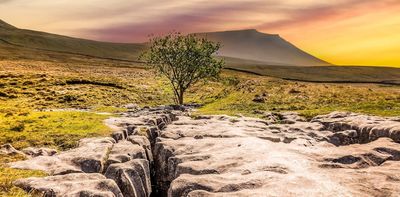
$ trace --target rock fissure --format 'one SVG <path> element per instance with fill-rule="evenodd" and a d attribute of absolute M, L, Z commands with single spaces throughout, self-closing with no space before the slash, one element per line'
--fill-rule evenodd
<path fill-rule="evenodd" d="M 400 142 L 400 126 L 397 118 L 392 118 L 390 119 L 378 117 L 374 117 L 352 113 L 342 112 L 340 113 L 333 113 L 328 115 L 315 117 L 311 122 L 317 122 L 324 125 L 324 129 L 334 132 L 328 136 L 330 142 L 338 146 L 354 144 L 365 144 L 376 140 L 380 138 L 389 138 L 398 143 Z"/>
<path fill-rule="evenodd" d="M 42 170 L 48 173 L 49 177 L 37 178 L 30 178 L 17 180 L 14 184 L 29 192 L 45 196 L 104 196 L 147 197 L 151 195 L 157 195 L 158 188 L 151 183 L 155 183 L 154 165 L 152 149 L 159 135 L 159 131 L 176 119 L 175 113 L 182 113 L 170 107 L 156 108 L 149 108 L 142 109 L 122 114 L 121 117 L 108 119 L 106 122 L 114 131 L 110 137 L 87 138 L 80 140 L 78 147 L 73 149 L 55 154 L 51 151 L 38 151 L 35 149 L 30 150 L 32 156 L 27 160 L 10 163 L 10 167 L 22 169 Z M 25 154 L 16 150 L 14 150 L 15 153 Z M 144 133 L 139 131 L 144 129 Z M 6 149 L 11 151 L 11 147 Z"/>
<path fill-rule="evenodd" d="M 158 107 L 137 110 L 125 113 L 117 118 L 110 118 L 105 123 L 115 130 L 111 137 L 81 139 L 78 148 L 52 155 L 43 150 L 43 155 L 33 154 L 29 160 L 11 163 L 10 167 L 19 168 L 45 170 L 50 176 L 42 178 L 29 178 L 16 181 L 16 185 L 28 191 L 33 191 L 50 196 L 132 196 L 267 196 L 376 196 L 383 192 L 390 194 L 400 193 L 400 182 L 383 180 L 400 180 L 400 176 L 393 174 L 392 171 L 400 168 L 400 146 L 399 142 L 400 122 L 385 118 L 338 112 L 316 117 L 309 122 L 294 113 L 268 114 L 262 119 L 241 117 L 213 116 L 190 117 L 185 112 L 179 111 L 172 107 Z M 85 187 L 77 187 L 82 183 Z"/>

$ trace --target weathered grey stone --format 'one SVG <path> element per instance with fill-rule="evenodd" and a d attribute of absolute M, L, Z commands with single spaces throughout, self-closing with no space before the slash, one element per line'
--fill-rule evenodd
<path fill-rule="evenodd" d="M 52 176 L 41 178 L 33 178 L 21 179 L 14 182 L 15 185 L 23 189 L 28 192 L 30 192 L 44 196 L 48 197 L 57 196 L 79 197 L 86 196 L 91 196 L 114 197 L 123 197 L 121 192 L 117 185 L 114 181 L 110 179 L 106 179 L 103 175 L 95 173 L 88 174 L 84 173 L 75 173 L 71 174 L 65 175 Z"/>
<path fill-rule="evenodd" d="M 395 195 L 400 192 L 399 182 L 389 180 L 400 180 L 400 176 L 392 175 L 400 166 L 400 145 L 383 137 L 385 132 L 376 132 L 385 121 L 392 121 L 383 118 L 366 125 L 357 125 L 362 129 L 360 133 L 351 126 L 336 125 L 328 129 L 325 123 L 318 121 L 308 122 L 295 114 L 288 113 L 278 118 L 275 124 L 268 120 L 264 121 L 252 118 L 236 118 L 225 116 L 211 116 L 193 119 L 185 116 L 180 116 L 178 121 L 171 123 L 166 129 L 161 131 L 153 150 L 155 162 L 156 183 L 162 194 L 168 192 L 168 196 L 262 196 L 266 195 L 271 196 L 364 196 Z M 368 131 L 368 140 L 372 135 L 378 140 L 365 144 L 354 144 L 359 135 Z M 397 126 L 391 124 L 385 126 L 389 132 Z M 281 121 L 286 119 L 290 121 Z"/>
<path fill-rule="evenodd" d="M 151 185 L 149 164 L 147 160 L 141 159 L 135 159 L 128 162 L 123 163 L 119 163 L 110 165 L 105 174 L 106 178 L 113 179 L 117 183 L 122 192 L 125 197 L 139 197 L 150 196 L 151 192 Z"/>
<path fill-rule="evenodd" d="M 126 108 L 130 110 L 135 110 L 133 111 L 138 110 L 141 108 L 136 104 L 132 104 L 134 103 L 125 105 L 125 109 Z"/>
<path fill-rule="evenodd" d="M 15 162 L 8 164 L 13 168 L 27 169 L 34 170 L 41 170 L 53 175 L 68 174 L 66 173 L 80 172 L 91 173 L 102 172 L 104 167 L 104 163 L 107 157 L 110 150 L 115 142 L 115 140 L 111 138 L 88 138 L 80 140 L 78 148 L 73 149 L 66 151 L 54 156 L 39 156 L 28 160 Z"/>
<path fill-rule="evenodd" d="M 147 161 L 148 159 L 151 165 L 153 162 L 153 157 L 151 147 L 150 141 L 145 137 L 143 136 L 139 136 L 135 135 L 133 136 L 129 136 L 127 140 L 134 144 L 141 146 L 145 151 L 146 153 L 146 155 Z"/>
<path fill-rule="evenodd" d="M 132 143 L 128 141 L 124 140 L 117 143 L 113 146 L 110 152 L 104 168 L 106 170 L 108 166 L 114 163 L 123 163 L 129 161 L 133 159 L 146 159 L 146 155 L 145 150 L 140 146 Z"/>
<path fill-rule="evenodd" d="M 137 126 L 132 125 L 128 125 L 126 128 L 127 132 L 127 136 L 130 136 L 136 134 L 136 130 L 135 130 Z"/>
<path fill-rule="evenodd" d="M 2 145 L 0 148 L 0 156 L 1 154 L 8 155 L 20 155 L 24 156 L 26 155 L 22 152 L 17 150 L 10 144 L 4 144 L 6 145 Z"/>
<path fill-rule="evenodd" d="M 353 140 L 359 143 L 367 143 L 375 140 L 382 137 L 387 137 L 392 139 L 396 142 L 400 142 L 400 122 L 391 119 L 373 116 L 369 116 L 360 114 L 344 112 L 332 112 L 332 113 L 315 117 L 312 121 L 314 122 L 318 122 L 324 125 L 326 129 L 335 132 L 340 132 L 348 130 L 356 130 L 357 134 Z"/>
<path fill-rule="evenodd" d="M 57 150 L 48 148 L 41 148 L 30 147 L 22 149 L 22 152 L 31 157 L 44 156 L 52 156 L 56 154 L 57 154 Z"/>
<path fill-rule="evenodd" d="M 114 131 L 112 134 L 112 138 L 117 142 L 125 139 L 124 131 L 122 130 L 117 130 L 119 131 Z"/>

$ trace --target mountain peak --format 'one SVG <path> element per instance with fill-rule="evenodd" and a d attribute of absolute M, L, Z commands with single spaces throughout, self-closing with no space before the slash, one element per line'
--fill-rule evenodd
<path fill-rule="evenodd" d="M 227 35 L 240 37 L 251 36 L 270 36 L 275 37 L 280 35 L 276 34 L 270 34 L 261 32 L 256 29 L 243 29 L 239 30 L 231 30 L 225 31 L 211 32 L 199 33 L 195 33 L 198 35 L 202 35 L 219 34 L 224 35 L 229 36 Z"/>
<path fill-rule="evenodd" d="M 230 58 L 236 58 L 245 60 L 249 60 L 266 63 L 270 65 L 302 66 L 317 66 L 328 65 L 330 64 L 313 56 L 303 51 L 281 37 L 277 34 L 269 34 L 257 31 L 256 29 L 246 29 L 242 30 L 235 30 L 215 32 L 202 33 L 198 36 L 204 36 L 208 39 L 222 44 L 219 55 Z"/>
<path fill-rule="evenodd" d="M 17 28 L 13 26 L 0 19 L 0 28 L 15 29 Z"/>

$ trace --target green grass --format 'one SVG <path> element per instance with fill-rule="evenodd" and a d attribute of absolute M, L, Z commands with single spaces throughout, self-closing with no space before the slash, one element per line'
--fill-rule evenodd
<path fill-rule="evenodd" d="M 239 79 L 239 83 L 230 87 L 226 86 L 213 101 L 208 103 L 198 111 L 198 113 L 213 114 L 243 115 L 258 116 L 260 111 L 296 111 L 308 117 L 328 113 L 334 111 L 348 111 L 364 113 L 373 115 L 392 116 L 400 116 L 400 87 L 387 85 L 386 86 L 373 84 L 327 84 L 300 82 L 294 82 L 258 76 L 253 76 L 249 74 L 234 74 L 232 72 L 225 76 L 228 80 L 232 75 Z M 257 103 L 253 101 L 254 97 L 262 94 L 267 94 L 265 103 Z"/>
<path fill-rule="evenodd" d="M 107 118 L 107 115 L 102 115 L 90 112 L 70 111 L 53 111 L 43 112 L 33 111 L 28 108 L 18 108 L 16 103 L 10 102 L 2 102 L 0 105 L 0 145 L 8 143 L 12 144 L 15 148 L 20 149 L 32 146 L 37 147 L 48 147 L 60 150 L 64 150 L 72 148 L 76 146 L 79 139 L 87 137 L 102 136 L 108 136 L 111 130 L 103 124 L 103 120 Z M 17 155 L 12 156 L 0 155 L 0 196 L 28 196 L 24 191 L 12 185 L 12 182 L 20 178 L 25 178 L 35 176 L 46 176 L 44 172 L 28 170 L 11 169 L 6 166 L 6 163 L 19 160 L 25 159 L 24 157 Z"/>
<path fill-rule="evenodd" d="M 128 66 L 133 65 L 138 66 L 141 64 L 129 62 L 115 62 L 110 63 L 108 59 L 128 60 L 137 62 L 139 54 L 146 48 L 145 44 L 108 43 L 68 37 L 59 35 L 15 28 L 1 21 L 0 22 L 0 59 L 13 60 L 27 59 L 66 63 L 83 63 L 92 62 L 93 65 L 102 66 L 107 65 L 121 65 Z M 294 80 L 316 82 L 371 82 L 400 84 L 400 69 L 368 66 L 330 66 L 308 67 L 278 66 L 272 65 L 262 62 L 247 60 L 231 57 L 225 57 L 228 68 L 240 70 L 255 73 L 260 75 Z"/>
<path fill-rule="evenodd" d="M 173 103 L 173 93 L 166 79 L 156 75 L 139 63 L 124 61 L 113 61 L 105 58 L 114 58 L 135 60 L 144 45 L 105 43 L 72 38 L 39 32 L 17 29 L 0 23 L 0 145 L 10 143 L 19 150 L 30 146 L 55 148 L 61 150 L 72 149 L 80 138 L 109 135 L 109 129 L 102 123 L 109 115 L 104 114 L 126 111 L 125 104 L 135 103 L 143 107 L 169 104 Z M 313 83 L 289 81 L 277 78 L 284 78 L 305 81 L 314 81 L 383 82 L 398 83 L 400 78 L 400 69 L 390 68 L 360 67 L 292 67 L 263 65 L 258 62 L 229 58 L 227 67 L 259 74 L 257 75 L 227 70 L 223 72 L 219 80 L 199 83 L 187 91 L 185 101 L 204 104 L 195 114 L 218 114 L 260 116 L 263 111 L 296 111 L 309 118 L 319 114 L 324 114 L 334 111 L 350 111 L 383 116 L 400 116 L 400 86 L 388 85 L 340 83 Z M 0 196 L 25 196 L 29 195 L 12 185 L 12 181 L 21 178 L 35 176 L 46 176 L 43 172 L 7 168 L 5 163 L 25 158 L 18 156 L 0 156 Z M 268 94 L 264 103 L 253 102 L 255 95 Z"/>
<path fill-rule="evenodd" d="M 0 127 L 1 133 L 0 140 L 0 144 L 11 143 L 15 148 L 19 149 L 30 146 L 41 147 L 50 147 L 65 150 L 76 146 L 77 141 L 82 138 L 109 134 L 109 129 L 101 122 L 108 117 L 107 116 L 88 112 L 58 111 L 60 112 L 26 112 L 13 114 L 12 112 L 2 113 L 0 115 Z"/>
<path fill-rule="evenodd" d="M 0 144 L 11 143 L 15 148 L 20 149 L 31 146 L 38 147 L 46 147 L 55 148 L 59 150 L 64 150 L 72 148 L 76 146 L 79 139 L 87 137 L 102 136 L 106 136 L 110 134 L 110 129 L 103 124 L 103 120 L 109 116 L 87 112 L 69 111 L 41 112 L 22 110 L 13 110 L 2 107 L 0 113 Z M 12 182 L 20 178 L 36 176 L 45 176 L 46 174 L 39 171 L 12 169 L 7 167 L 5 163 L 25 159 L 20 156 L 9 156 L 1 155 L 0 162 L 0 196 L 26 196 L 27 194 L 22 190 L 12 185 Z"/>
<path fill-rule="evenodd" d="M 333 82 L 356 83 L 379 83 L 400 84 L 400 68 L 365 66 L 331 66 L 309 67 L 278 66 L 265 65 L 261 64 L 238 64 L 234 63 L 226 65 L 229 68 L 254 73 L 260 75 L 273 77 L 297 81 L 316 82 Z"/>
<path fill-rule="evenodd" d="M 101 60 L 98 64 L 106 64 L 100 67 L 91 63 L 59 63 L 44 61 L 0 61 L 0 98 L 3 110 L 10 106 L 16 109 L 28 109 L 37 110 L 74 108 L 102 112 L 119 112 L 124 110 L 123 106 L 130 103 L 134 103 L 144 106 L 153 106 L 173 103 L 172 91 L 167 80 L 155 75 L 149 70 L 133 65 L 121 65 L 117 62 L 105 62 Z M 338 110 L 359 112 L 378 115 L 393 116 L 399 116 L 400 86 L 392 85 L 337 83 L 315 83 L 290 81 L 232 71 L 224 71 L 219 80 L 196 84 L 187 92 L 185 101 L 198 103 L 206 105 L 198 112 L 205 113 L 217 113 L 253 115 L 257 115 L 258 111 L 297 111 L 306 115 L 311 116 Z M 255 95 L 264 93 L 268 95 L 265 103 L 257 103 L 252 101 Z M 81 81 L 85 83 L 69 83 L 69 81 Z M 296 93 L 290 92 L 294 89 Z"/>
<path fill-rule="evenodd" d="M 140 53 L 144 49 L 144 44 L 137 44 L 115 43 L 101 42 L 58 35 L 42 32 L 20 29 L 9 26 L 0 21 L 0 42 L 7 43 L 11 45 L 33 50 L 39 49 L 39 53 L 48 51 L 59 52 L 65 52 L 71 54 L 82 54 L 96 57 L 107 58 L 112 58 L 126 60 L 136 60 Z"/>
<path fill-rule="evenodd" d="M 109 116 L 104 114 L 124 111 L 123 106 L 130 103 L 135 103 L 141 106 L 153 106 L 173 103 L 172 91 L 166 79 L 155 75 L 151 71 L 136 64 L 92 58 L 83 59 L 79 56 L 60 56 L 56 55 L 54 59 L 48 59 L 53 53 L 43 55 L 37 60 L 0 60 L 0 144 L 10 143 L 15 147 L 19 149 L 31 146 L 56 148 L 60 150 L 64 150 L 74 147 L 79 139 L 93 136 L 108 135 L 109 131 L 102 121 Z M 218 114 L 260 116 L 260 112 L 269 111 L 296 111 L 308 117 L 335 111 L 349 111 L 386 116 L 400 116 L 400 86 L 392 85 L 337 83 L 319 83 L 297 82 L 233 71 L 225 70 L 219 80 L 204 82 L 198 84 L 188 90 L 185 101 L 203 104 L 204 106 L 198 110 L 197 114 Z M 0 196 L 27 196 L 23 191 L 12 186 L 11 182 L 19 178 L 34 176 L 44 176 L 43 172 L 10 169 L 5 166 L 6 162 L 23 159 L 11 157 L 7 158 L 2 156 L 0 163 Z M 263 93 L 267 94 L 265 103 L 257 103 L 253 101 L 254 97 Z M 0 56 L 6 52 L 0 50 Z"/>

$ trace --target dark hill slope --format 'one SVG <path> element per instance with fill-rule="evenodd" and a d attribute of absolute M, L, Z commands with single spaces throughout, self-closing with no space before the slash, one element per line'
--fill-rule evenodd
<path fill-rule="evenodd" d="M 136 60 L 138 55 L 145 47 L 143 44 L 135 44 L 115 43 L 101 42 L 83 39 L 75 38 L 53 34 L 16 28 L 0 20 L 0 39 L 4 42 L 32 49 L 38 49 L 61 52 L 65 52 L 77 54 L 81 54 L 105 58 L 111 58 L 127 60 Z"/>

